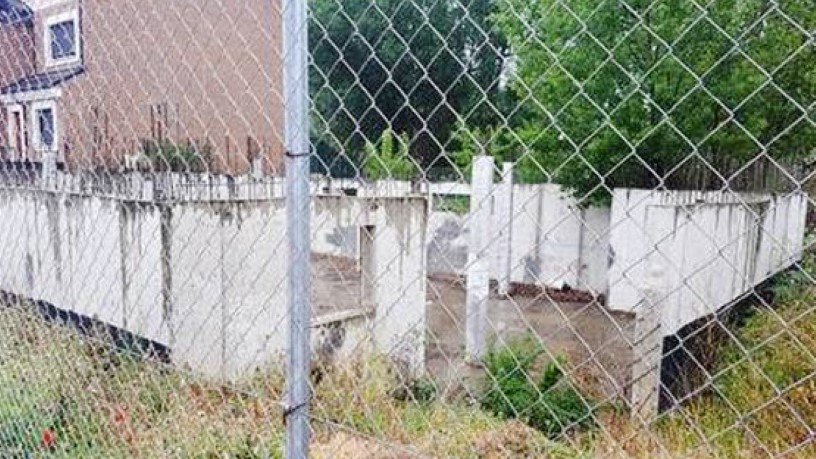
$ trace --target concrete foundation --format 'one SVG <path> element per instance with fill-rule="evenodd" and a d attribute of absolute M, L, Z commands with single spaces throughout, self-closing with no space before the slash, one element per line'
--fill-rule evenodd
<path fill-rule="evenodd" d="M 170 348 L 174 362 L 214 378 L 237 379 L 264 365 L 275 364 L 285 351 L 287 307 L 285 281 L 287 273 L 285 235 L 286 213 L 282 199 L 226 202 L 149 202 L 41 191 L 0 190 L 0 290 L 46 303 L 120 328 Z M 370 262 L 368 298 L 343 307 L 366 312 L 314 319 L 317 329 L 334 328 L 333 334 L 318 334 L 316 349 L 341 357 L 364 340 L 360 330 L 366 330 L 371 342 L 415 373 L 422 372 L 424 359 L 425 297 L 424 243 L 426 206 L 422 198 L 386 198 L 314 197 L 312 218 L 334 228 L 364 226 L 376 229 L 366 252 Z M 344 328 L 344 339 L 338 339 L 336 329 Z"/>

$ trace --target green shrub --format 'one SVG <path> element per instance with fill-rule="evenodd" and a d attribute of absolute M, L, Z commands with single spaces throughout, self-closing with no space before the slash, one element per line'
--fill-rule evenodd
<path fill-rule="evenodd" d="M 592 423 L 590 404 L 564 376 L 561 369 L 565 363 L 562 357 L 547 363 L 543 370 L 539 371 L 534 370 L 544 353 L 543 348 L 530 338 L 513 342 L 504 347 L 491 349 L 485 358 L 485 363 L 488 381 L 480 401 L 482 408 L 504 419 L 519 419 L 552 437 L 558 436 L 567 429 Z"/>
<path fill-rule="evenodd" d="M 411 394 L 411 400 L 415 401 L 422 404 L 428 404 L 436 400 L 438 393 L 437 384 L 429 377 L 425 377 L 413 381 L 409 387 Z"/>

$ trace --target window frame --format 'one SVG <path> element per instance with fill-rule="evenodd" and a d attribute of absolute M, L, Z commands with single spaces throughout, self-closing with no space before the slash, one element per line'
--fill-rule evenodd
<path fill-rule="evenodd" d="M 26 141 L 28 125 L 26 126 L 25 106 L 21 104 L 11 104 L 6 106 L 6 111 L 7 121 L 6 126 L 7 134 L 7 148 L 11 148 L 12 144 L 19 141 L 22 145 L 17 145 L 13 150 L 14 152 L 13 157 L 8 159 L 15 160 L 20 160 L 28 157 Z M 19 115 L 19 125 L 16 120 L 12 121 L 15 115 Z M 22 130 L 22 138 L 19 138 L 20 130 Z"/>
<path fill-rule="evenodd" d="M 52 100 L 44 101 L 32 102 L 30 110 L 31 116 L 31 139 L 34 149 L 39 152 L 59 152 L 59 123 L 57 109 L 57 104 Z M 51 109 L 52 116 L 53 132 L 52 131 L 53 144 L 50 148 L 43 144 L 39 122 L 39 111 Z"/>
<path fill-rule="evenodd" d="M 47 16 L 44 22 L 43 41 L 44 50 L 45 66 L 48 67 L 78 63 L 82 61 L 82 54 L 81 38 L 78 9 L 74 9 L 66 12 Z M 52 54 L 52 40 L 51 33 L 52 27 L 65 22 L 72 22 L 74 26 L 73 30 L 74 34 L 74 45 L 76 49 L 75 55 L 59 58 L 54 58 Z"/>

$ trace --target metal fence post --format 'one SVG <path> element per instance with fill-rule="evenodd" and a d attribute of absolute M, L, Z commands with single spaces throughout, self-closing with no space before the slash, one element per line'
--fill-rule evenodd
<path fill-rule="evenodd" d="M 289 323 L 287 379 L 287 397 L 285 410 L 286 432 L 285 455 L 286 459 L 300 459 L 308 457 L 310 430 L 308 416 L 309 401 L 310 333 L 311 308 L 310 303 L 310 218 L 309 155 L 310 151 L 308 109 L 308 60 L 307 7 L 306 0 L 285 0 L 283 14 L 283 39 L 286 170 L 287 186 L 286 200 L 287 212 L 287 233 L 289 253 L 288 290 Z"/>

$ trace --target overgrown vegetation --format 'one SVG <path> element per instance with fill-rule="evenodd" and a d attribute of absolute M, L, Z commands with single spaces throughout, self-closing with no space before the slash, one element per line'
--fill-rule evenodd
<path fill-rule="evenodd" d="M 107 458 L 141 457 L 242 458 L 281 457 L 283 432 L 281 402 L 283 382 L 279 375 L 269 371 L 239 385 L 223 386 L 206 382 L 170 367 L 114 350 L 102 340 L 83 339 L 70 330 L 46 322 L 24 309 L 1 307 L 0 312 L 0 457 Z M 506 457 L 507 452 L 536 456 L 574 457 L 574 452 L 524 424 L 505 420 L 462 402 L 438 401 L 435 383 L 427 378 L 404 385 L 384 359 L 374 358 L 329 369 L 313 385 L 314 458 L 394 457 L 407 451 L 415 455 L 451 457 Z M 384 440 L 380 445 L 364 440 L 371 437 Z"/>
<path fill-rule="evenodd" d="M 107 458 L 142 457 L 221 457 L 226 450 L 234 457 L 248 458 L 261 457 L 265 451 L 277 452 L 280 448 L 280 413 L 270 401 L 280 399 L 281 380 L 272 374 L 238 388 L 227 388 L 204 382 L 156 363 L 145 361 L 123 352 L 114 350 L 104 341 L 80 339 L 74 332 L 45 322 L 27 311 L 0 306 L 0 457 Z"/>
<path fill-rule="evenodd" d="M 410 180 L 417 177 L 419 169 L 412 159 L 409 153 L 409 140 L 407 134 L 397 136 L 390 130 L 385 130 L 376 144 L 367 141 L 365 147 L 366 155 L 363 165 L 364 175 L 370 180 Z"/>
<path fill-rule="evenodd" d="M 209 141 L 196 142 L 192 141 L 180 142 L 175 142 L 165 139 L 144 139 L 141 141 L 140 162 L 139 167 L 150 171 L 169 172 L 193 172 L 198 173 L 208 171 L 213 152 L 213 146 Z"/>
<path fill-rule="evenodd" d="M 563 359 L 547 362 L 539 372 L 535 368 L 546 355 L 545 350 L 531 338 L 511 342 L 508 346 L 491 349 L 485 359 L 487 385 L 480 401 L 483 408 L 505 419 L 519 419 L 550 436 L 558 436 L 566 430 L 592 423 L 591 401 L 585 400 L 578 391 L 564 376 L 562 368 L 566 365 Z"/>
<path fill-rule="evenodd" d="M 816 271 L 816 256 L 808 254 L 800 267 L 778 279 L 775 289 L 777 298 L 772 308 L 759 305 L 722 351 L 720 364 L 715 368 L 709 389 L 668 420 L 662 430 L 688 446 L 696 445 L 704 450 L 706 444 L 731 457 L 759 457 L 789 454 L 795 457 L 816 457 L 816 448 L 810 430 L 816 423 L 816 357 L 816 287 L 812 276 Z"/>

